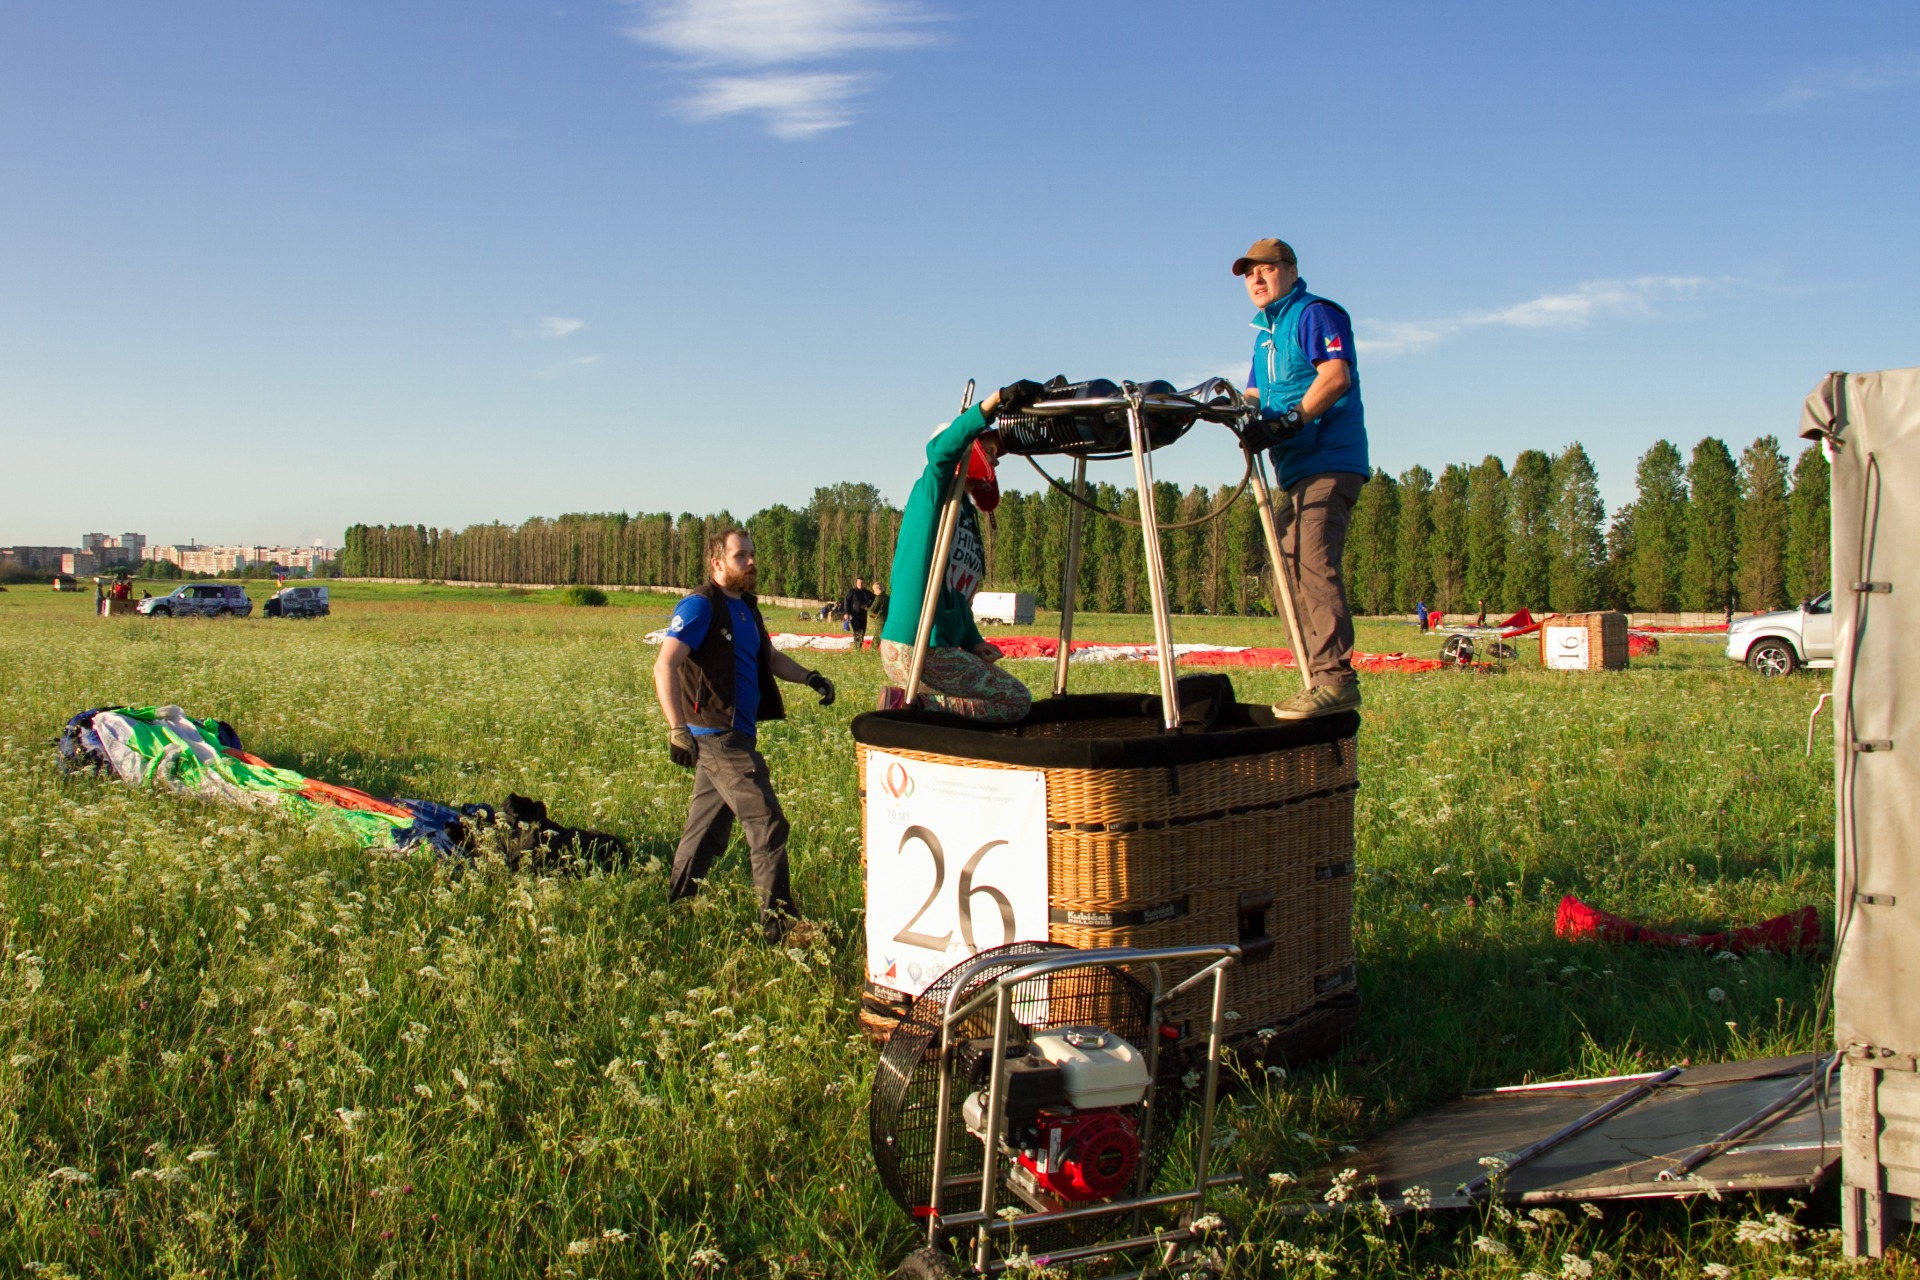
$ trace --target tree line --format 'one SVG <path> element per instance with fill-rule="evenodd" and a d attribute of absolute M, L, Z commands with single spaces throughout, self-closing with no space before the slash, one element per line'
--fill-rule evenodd
<path fill-rule="evenodd" d="M 1376 469 L 1353 512 L 1344 568 L 1356 613 L 1408 613 L 1420 600 L 1443 612 L 1616 608 L 1647 612 L 1776 608 L 1826 590 L 1828 571 L 1828 467 L 1818 449 L 1805 450 L 1790 468 L 1776 437 L 1764 436 L 1735 458 L 1719 438 L 1702 439 L 1687 459 L 1668 441 L 1658 441 L 1637 464 L 1635 499 L 1607 516 L 1592 461 L 1577 441 L 1559 452 L 1522 451 L 1509 468 L 1499 457 L 1449 465 L 1437 476 L 1417 465 L 1395 477 Z M 725 513 L 596 513 L 436 530 L 422 525 L 353 526 L 343 535 L 342 575 L 481 582 L 695 587 L 705 580 L 704 545 L 708 530 L 737 522 Z M 742 522 L 756 538 L 762 594 L 837 599 L 856 576 L 885 581 L 902 515 L 872 485 L 847 483 L 818 489 L 806 507 L 771 506 Z M 1271 596 L 1264 540 L 1251 496 L 1227 505 L 1235 490 L 1159 483 L 1154 492 L 1172 607 L 1183 613 L 1269 613 Z M 986 589 L 1031 591 L 1042 608 L 1058 608 L 1072 502 L 1059 488 L 1008 492 L 982 529 L 987 545 Z M 1140 530 L 1096 512 L 1086 513 L 1076 594 L 1080 607 L 1106 613 L 1147 609 L 1147 578 Z M 1135 491 L 1094 483 L 1087 498 L 1105 512 L 1137 518 Z"/>
<path fill-rule="evenodd" d="M 1790 467 L 1776 436 L 1762 436 L 1735 459 L 1722 439 L 1703 438 L 1686 458 L 1667 440 L 1657 441 L 1637 462 L 1635 499 L 1606 516 L 1591 459 L 1577 441 L 1554 455 L 1531 449 L 1516 456 L 1510 471 L 1498 457 L 1447 466 L 1437 478 L 1418 465 L 1395 477 L 1376 470 L 1354 510 L 1344 568 L 1356 612 L 1405 612 L 1421 601 L 1444 612 L 1479 609 L 1572 612 L 1604 607 L 1642 612 L 1768 610 L 1809 598 L 1827 589 L 1829 573 L 1829 467 L 1819 449 L 1806 449 Z"/>

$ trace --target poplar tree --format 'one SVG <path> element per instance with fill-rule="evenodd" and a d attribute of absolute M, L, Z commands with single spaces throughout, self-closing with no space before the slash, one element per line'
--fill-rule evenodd
<path fill-rule="evenodd" d="M 1603 528 L 1606 512 L 1598 491 L 1597 474 L 1583 446 L 1575 441 L 1553 459 L 1551 465 L 1552 501 L 1549 517 L 1552 558 L 1549 579 L 1549 606 L 1558 612 L 1577 612 L 1592 608 L 1600 593 L 1600 571 L 1607 557 Z"/>
<path fill-rule="evenodd" d="M 1680 589 L 1682 608 L 1712 613 L 1733 608 L 1740 501 L 1740 476 L 1725 442 L 1711 436 L 1696 444 L 1688 464 L 1687 546 Z"/>
<path fill-rule="evenodd" d="M 1527 450 L 1517 455 L 1508 484 L 1509 492 L 1504 596 L 1507 608 L 1538 609 L 1549 605 L 1553 556 L 1551 518 L 1554 485 L 1552 461 L 1543 451 Z"/>
<path fill-rule="evenodd" d="M 1789 600 L 1802 603 L 1828 590 L 1831 570 L 1830 529 L 1830 467 L 1820 447 L 1805 448 L 1795 462 L 1789 504 L 1786 571 Z"/>
<path fill-rule="evenodd" d="M 1777 609 L 1786 605 L 1786 544 L 1788 525 L 1787 463 L 1775 436 L 1758 437 L 1742 454 L 1740 468 L 1743 497 L 1737 521 L 1738 535 L 1737 578 L 1743 608 L 1756 611 Z"/>
<path fill-rule="evenodd" d="M 1627 611 L 1633 608 L 1632 566 L 1636 536 L 1636 514 L 1634 504 L 1628 503 L 1617 509 L 1609 526 L 1607 536 L 1607 560 L 1600 570 L 1599 600 L 1602 607 L 1609 610 Z"/>
<path fill-rule="evenodd" d="M 1349 601 L 1357 605 L 1356 613 L 1381 614 L 1391 607 L 1394 578 L 1399 510 L 1398 486 L 1392 478 L 1376 467 L 1352 512 L 1343 565 Z"/>
<path fill-rule="evenodd" d="M 1460 606 L 1466 595 L 1469 524 L 1469 471 L 1462 464 L 1450 464 L 1443 471 L 1433 489 L 1432 514 L 1431 571 L 1437 609 L 1450 613 Z"/>
<path fill-rule="evenodd" d="M 1416 603 L 1424 600 L 1431 606 L 1435 595 L 1432 574 L 1432 546 L 1434 527 L 1432 512 L 1433 482 L 1431 472 L 1416 464 L 1399 477 L 1399 517 L 1396 541 L 1395 598 L 1390 609 L 1411 611 Z"/>
<path fill-rule="evenodd" d="M 1467 558 L 1465 607 L 1498 609 L 1505 596 L 1505 556 L 1508 533 L 1508 477 L 1502 460 L 1489 454 L 1471 472 L 1469 478 L 1469 508 L 1467 520 Z"/>
<path fill-rule="evenodd" d="M 1681 575 L 1686 556 L 1688 499 L 1683 461 L 1677 448 L 1662 438 L 1640 458 L 1636 473 L 1637 496 L 1632 508 L 1631 596 L 1633 608 L 1648 612 L 1669 612 L 1679 607 Z"/>

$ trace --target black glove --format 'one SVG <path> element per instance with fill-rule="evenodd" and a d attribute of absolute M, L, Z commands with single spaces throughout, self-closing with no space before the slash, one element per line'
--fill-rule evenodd
<path fill-rule="evenodd" d="M 1304 418 L 1297 405 L 1284 410 L 1262 409 L 1248 424 L 1242 435 L 1243 442 L 1250 448 L 1265 448 L 1292 438 L 1310 424 L 1308 419 Z"/>
<path fill-rule="evenodd" d="M 669 755 L 673 763 L 681 767 L 690 769 L 696 767 L 697 753 L 693 736 L 689 728 L 684 726 L 670 728 L 669 739 Z"/>
<path fill-rule="evenodd" d="M 818 671 L 809 673 L 805 681 L 806 686 L 819 695 L 819 705 L 823 707 L 831 706 L 836 699 L 836 690 L 831 680 Z"/>
<path fill-rule="evenodd" d="M 1022 379 L 1001 388 L 998 393 L 997 414 L 1016 414 L 1046 397 L 1046 388 L 1039 383 L 1030 380 Z"/>

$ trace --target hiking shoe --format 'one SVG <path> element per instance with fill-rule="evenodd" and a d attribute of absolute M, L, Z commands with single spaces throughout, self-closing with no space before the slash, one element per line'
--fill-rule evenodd
<path fill-rule="evenodd" d="M 1316 685 L 1271 707 L 1276 719 L 1290 721 L 1304 720 L 1351 710 L 1357 710 L 1361 704 L 1361 697 L 1357 682 L 1350 682 L 1334 685 Z"/>

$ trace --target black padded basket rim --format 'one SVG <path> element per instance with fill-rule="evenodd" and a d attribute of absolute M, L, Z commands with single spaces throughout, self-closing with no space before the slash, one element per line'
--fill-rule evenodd
<path fill-rule="evenodd" d="M 1160 696 L 1123 693 L 1072 694 L 1036 700 L 1025 719 L 1010 725 L 989 725 L 938 712 L 911 710 L 873 711 L 856 716 L 850 724 L 854 740 L 868 747 L 911 751 L 1039 769 L 1109 770 L 1175 766 L 1272 752 L 1351 739 L 1359 732 L 1360 716 L 1352 711 L 1300 721 L 1277 721 L 1268 707 L 1231 702 L 1230 686 L 1226 701 L 1212 707 L 1205 723 L 1183 723 L 1180 733 L 1151 732 L 1132 738 L 1076 738 L 1046 735 L 1024 737 L 1012 732 L 1023 726 L 1111 718 L 1162 721 Z M 1197 678 L 1182 677 L 1183 721 L 1189 683 Z"/>
<path fill-rule="evenodd" d="M 923 1166 L 916 1176 L 902 1168 L 899 1119 L 913 1108 L 929 1113 L 937 1109 L 938 1064 L 926 1055 L 935 1037 L 958 964 L 923 991 L 896 1026 L 876 1064 L 869 1109 L 870 1143 L 878 1176 L 891 1197 L 918 1222 L 930 1197 L 932 1120 L 918 1126 L 927 1150 L 908 1156 Z M 1180 1079 L 1187 1067 L 1184 1056 L 1172 1043 L 1162 1043 L 1150 1097 L 1156 1108 L 1150 1147 L 1141 1154 L 1148 1166 L 1150 1186 L 1169 1156 L 1189 1099 Z M 1111 1235 L 1116 1215 L 1131 1212 L 1117 1209 L 1113 1215 L 1104 1214 L 1018 1235 L 1017 1246 L 1040 1250 L 1090 1243 Z M 1151 1015 L 1151 994 L 1143 983 L 1115 966 L 1090 966 L 1076 974 L 1099 975 L 1130 1002 L 1137 1026 L 1106 1026 L 1138 1046 L 1144 1044 Z M 1022 941 L 983 951 L 969 961 L 1005 959 L 1005 963 L 977 970 L 967 990 L 974 993 L 1021 962 L 1075 950 L 1052 942 Z M 953 1110 L 950 1173 L 961 1170 L 977 1172 L 980 1143 L 959 1121 L 964 1092 L 957 1089 L 950 1101 Z M 978 1208 L 977 1188 L 956 1192 L 947 1207 L 954 1212 Z M 1019 1024 L 1026 1033 L 1087 1020 L 1050 1018 L 1042 1027 Z M 1030 1208 L 1007 1195 L 998 1202 Z M 990 1018 L 992 1003 L 974 1017 Z"/>

